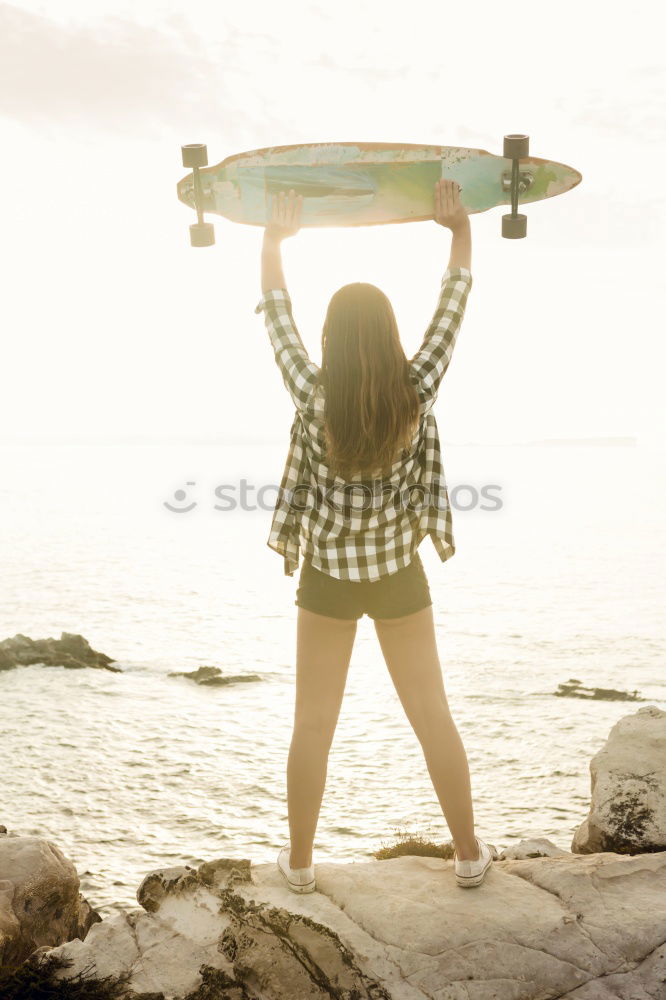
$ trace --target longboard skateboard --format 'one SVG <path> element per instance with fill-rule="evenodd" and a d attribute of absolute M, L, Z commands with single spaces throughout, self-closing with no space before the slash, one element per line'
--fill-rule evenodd
<path fill-rule="evenodd" d="M 462 205 L 469 215 L 511 203 L 512 212 L 502 217 L 502 235 L 512 239 L 526 236 L 526 216 L 517 212 L 519 199 L 523 204 L 553 197 L 574 188 L 583 178 L 577 170 L 562 163 L 528 156 L 529 138 L 525 135 L 505 135 L 503 157 L 476 148 L 387 143 L 315 143 L 269 147 L 233 155 L 214 166 L 207 166 L 207 147 L 201 143 L 182 146 L 183 165 L 193 171 L 177 183 L 177 198 L 197 211 L 198 222 L 189 227 L 193 247 L 214 244 L 213 224 L 204 222 L 203 213 L 208 211 L 239 223 L 265 227 L 270 218 L 272 196 L 283 190 L 302 194 L 301 227 L 358 226 L 420 221 L 434 218 L 434 182 L 443 177 L 459 182 Z"/>

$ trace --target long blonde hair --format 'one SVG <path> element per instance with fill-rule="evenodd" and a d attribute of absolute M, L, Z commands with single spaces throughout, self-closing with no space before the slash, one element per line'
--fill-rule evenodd
<path fill-rule="evenodd" d="M 396 319 L 390 301 L 382 291 L 372 284 L 358 282 L 342 286 L 330 299 L 322 333 L 322 364 L 319 377 L 325 391 L 325 435 L 328 465 L 338 475 L 346 479 L 357 473 L 386 473 L 398 456 L 399 451 L 408 446 L 414 433 L 419 413 L 419 402 L 416 389 L 409 378 L 409 364 L 400 341 Z"/>

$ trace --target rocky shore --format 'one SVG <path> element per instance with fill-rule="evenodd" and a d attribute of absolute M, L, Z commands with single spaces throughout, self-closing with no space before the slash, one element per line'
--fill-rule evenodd
<path fill-rule="evenodd" d="M 619 720 L 590 764 L 591 798 L 589 814 L 577 828 L 569 851 L 538 837 L 499 852 L 483 885 L 470 891 L 457 887 L 452 862 L 441 845 L 409 854 L 409 845 L 397 845 L 393 857 L 348 864 L 316 861 L 317 892 L 302 897 L 289 892 L 273 862 L 255 865 L 246 857 L 212 859 L 198 867 L 163 868 L 147 873 L 137 890 L 138 907 L 103 921 L 80 895 L 76 869 L 49 840 L 0 832 L 0 997 L 4 1000 L 35 997 L 94 997 L 100 1000 L 366 1000 L 660 1000 L 666 1000 L 666 713 L 651 704 Z"/>

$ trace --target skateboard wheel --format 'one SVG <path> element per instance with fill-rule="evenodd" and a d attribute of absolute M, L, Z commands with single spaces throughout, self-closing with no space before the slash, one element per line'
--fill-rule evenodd
<path fill-rule="evenodd" d="M 189 144 L 181 146 L 183 166 L 187 168 L 201 167 L 206 166 L 208 162 L 207 155 L 207 146 L 204 144 Z"/>
<path fill-rule="evenodd" d="M 193 247 L 201 247 L 210 246 L 215 243 L 215 236 L 213 223 L 195 223 L 190 226 L 190 242 Z"/>
<path fill-rule="evenodd" d="M 504 137 L 503 157 L 511 159 L 519 159 L 529 156 L 529 136 L 522 134 L 507 134 Z"/>
<path fill-rule="evenodd" d="M 522 214 L 510 215 L 512 214 L 506 214 L 502 216 L 502 236 L 506 238 L 513 239 L 522 238 L 526 236 L 526 227 L 527 219 L 526 215 Z"/>

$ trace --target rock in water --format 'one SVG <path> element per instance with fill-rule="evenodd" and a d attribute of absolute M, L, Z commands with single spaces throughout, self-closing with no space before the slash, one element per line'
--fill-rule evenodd
<path fill-rule="evenodd" d="M 591 802 L 589 815 L 577 829 L 572 842 L 572 852 L 587 853 L 610 851 L 621 854 L 666 850 L 666 712 L 650 704 L 634 714 L 623 717 L 612 728 L 606 743 L 590 762 L 591 784 Z"/>
<path fill-rule="evenodd" d="M 418 855 L 354 863 L 314 863 L 318 890 L 301 898 L 288 890 L 274 862 L 254 866 L 246 859 L 218 859 L 201 866 L 155 870 L 144 879 L 137 895 L 143 906 L 94 925 L 84 941 L 72 941 L 44 954 L 70 958 L 74 964 L 56 975 L 65 980 L 90 967 L 99 978 L 131 972 L 130 987 L 138 993 L 163 993 L 166 1000 L 226 997 L 247 1000 L 425 1000 L 436 997 L 446 1000 L 526 1000 L 555 996 L 572 1000 L 662 997 L 666 968 L 666 856 L 665 852 L 628 857 L 613 854 L 575 855 L 495 862 L 481 887 L 465 890 L 455 885 L 452 861 Z"/>
<path fill-rule="evenodd" d="M 0 670 L 26 665 L 41 664 L 48 666 L 61 666 L 69 668 L 80 668 L 89 667 L 117 672 L 122 672 L 120 668 L 111 666 L 115 661 L 106 655 L 93 649 L 82 635 L 62 632 L 59 640 L 51 638 L 34 640 L 19 633 L 13 637 L 0 642 Z"/>
<path fill-rule="evenodd" d="M 54 844 L 38 836 L 15 836 L 2 833 L 0 837 L 0 967 L 20 965 L 36 948 L 45 945 L 53 946 L 77 938 L 84 939 L 90 927 L 102 919 L 79 894 L 79 879 L 75 867 Z"/>
<path fill-rule="evenodd" d="M 224 686 L 233 683 L 251 681 L 258 681 L 262 678 L 255 674 L 233 675 L 223 675 L 221 670 L 214 666 L 201 666 L 197 670 L 186 672 L 170 672 L 167 676 L 174 677 L 185 677 L 200 685 L 207 686 Z"/>
<path fill-rule="evenodd" d="M 647 700 L 639 695 L 638 691 L 628 692 L 610 688 L 590 687 L 583 686 L 579 680 L 571 678 L 568 682 L 560 683 L 554 695 L 560 697 L 573 697 L 591 700 L 603 700 L 642 701 Z"/>

